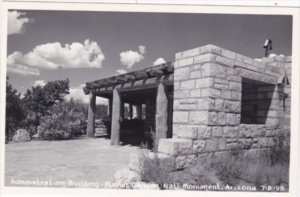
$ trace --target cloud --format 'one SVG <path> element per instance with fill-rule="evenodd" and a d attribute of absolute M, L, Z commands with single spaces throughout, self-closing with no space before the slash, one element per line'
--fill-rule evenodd
<path fill-rule="evenodd" d="M 141 44 L 138 48 L 140 54 L 144 54 L 142 55 L 146 54 L 146 47 L 142 45 Z"/>
<path fill-rule="evenodd" d="M 52 70 L 60 68 L 68 69 L 75 68 L 102 68 L 102 63 L 105 57 L 97 43 L 88 39 L 83 42 L 85 43 L 74 42 L 71 44 L 66 44 L 63 47 L 59 42 L 42 44 L 37 46 L 31 51 L 26 54 L 16 51 L 8 56 L 7 60 L 7 64 L 8 68 L 16 68 L 14 69 L 8 69 L 9 71 L 14 72 L 21 74 L 22 70 L 29 70 L 32 72 L 27 72 L 27 75 L 31 74 L 34 75 L 39 75 L 36 69 L 33 71 L 34 68 L 52 69 Z"/>
<path fill-rule="evenodd" d="M 69 93 L 71 94 L 66 95 L 65 98 L 66 100 L 70 100 L 72 97 L 74 100 L 78 100 L 83 102 L 84 103 L 89 103 L 89 95 L 85 95 L 83 91 L 83 89 L 85 86 L 85 84 L 80 84 L 79 86 L 73 87 L 71 86 L 69 90 Z M 108 100 L 104 98 L 100 97 L 97 97 L 96 100 L 96 104 L 102 104 L 106 105 L 108 104 Z"/>
<path fill-rule="evenodd" d="M 115 71 L 119 74 L 126 74 L 127 72 L 127 71 L 123 69 L 119 69 Z"/>
<path fill-rule="evenodd" d="M 141 44 L 138 48 L 138 51 L 139 52 L 130 50 L 126 51 L 120 53 L 120 60 L 122 64 L 123 65 L 130 69 L 135 64 L 143 60 L 144 59 L 144 55 L 146 52 L 146 47 L 142 45 Z"/>
<path fill-rule="evenodd" d="M 28 18 L 24 17 L 22 17 L 26 15 L 26 13 L 25 12 L 13 11 L 9 11 L 8 14 L 8 35 L 17 34 L 25 33 L 24 32 L 24 28 L 25 24 L 30 22 L 33 21 Z"/>
<path fill-rule="evenodd" d="M 43 80 L 36 80 L 35 82 L 34 80 L 33 86 L 43 86 L 41 87 L 45 86 L 46 82 Z"/>
<path fill-rule="evenodd" d="M 154 66 L 166 63 L 167 62 L 163 59 L 165 58 L 160 57 L 154 61 L 153 64 Z"/>

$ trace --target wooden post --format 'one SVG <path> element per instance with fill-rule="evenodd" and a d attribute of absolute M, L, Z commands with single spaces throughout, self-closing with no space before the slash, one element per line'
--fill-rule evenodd
<path fill-rule="evenodd" d="M 159 141 L 159 139 L 166 138 L 167 138 L 168 126 L 168 101 L 164 86 L 163 84 L 159 84 L 157 93 L 156 104 L 156 144 L 154 145 L 158 145 Z"/>
<path fill-rule="evenodd" d="M 111 145 L 119 145 L 120 137 L 120 133 L 121 109 L 121 101 L 119 93 L 115 88 L 113 91 L 113 99 L 112 114 L 111 131 Z"/>
<path fill-rule="evenodd" d="M 131 104 L 129 104 L 129 116 L 131 120 L 133 117 L 133 105 Z"/>
<path fill-rule="evenodd" d="M 137 119 L 142 119 L 142 104 L 137 104 L 136 107 Z"/>
<path fill-rule="evenodd" d="M 96 103 L 96 97 L 91 91 L 89 94 L 89 103 L 88 114 L 87 131 L 87 136 L 90 137 L 94 137 L 95 131 L 95 119 Z"/>
<path fill-rule="evenodd" d="M 108 117 L 111 122 L 112 119 L 112 98 L 109 98 L 108 101 Z"/>

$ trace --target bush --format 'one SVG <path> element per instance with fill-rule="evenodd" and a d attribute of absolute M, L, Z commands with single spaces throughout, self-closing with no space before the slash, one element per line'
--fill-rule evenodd
<path fill-rule="evenodd" d="M 175 161 L 170 158 L 162 158 L 158 156 L 158 153 L 151 153 L 144 151 L 143 150 L 140 154 L 139 161 L 139 173 L 141 177 L 142 181 L 149 183 L 156 183 L 159 185 L 160 189 L 164 189 L 163 185 L 167 183 L 173 183 L 172 177 L 171 174 L 173 172 L 174 168 L 174 162 Z"/>
<path fill-rule="evenodd" d="M 76 102 L 72 101 L 68 102 L 62 102 L 55 105 L 51 107 L 49 111 L 51 112 L 47 115 L 41 118 L 40 124 L 38 128 L 38 132 L 40 136 L 44 139 L 51 140 L 61 140 L 70 139 L 77 136 L 82 135 L 85 130 L 85 121 L 86 119 L 85 114 L 82 109 L 78 108 Z"/>

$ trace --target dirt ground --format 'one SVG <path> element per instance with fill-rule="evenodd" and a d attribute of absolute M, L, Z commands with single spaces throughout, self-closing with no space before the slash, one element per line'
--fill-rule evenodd
<path fill-rule="evenodd" d="M 84 138 L 82 139 L 63 141 L 35 141 L 23 143 L 7 144 L 5 152 L 5 182 L 6 186 L 35 186 L 42 187 L 46 186 L 57 187 L 97 187 L 102 188 L 106 181 L 112 181 L 115 171 L 128 166 L 130 155 L 139 152 L 139 148 L 131 145 L 114 147 L 110 145 L 110 140 L 102 138 L 92 139 Z"/>

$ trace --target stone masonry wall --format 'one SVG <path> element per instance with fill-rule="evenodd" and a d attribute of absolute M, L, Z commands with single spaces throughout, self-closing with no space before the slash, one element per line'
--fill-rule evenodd
<path fill-rule="evenodd" d="M 266 63 L 269 59 L 262 60 L 262 62 L 253 60 L 253 59 L 213 45 L 207 45 L 202 47 L 182 52 L 176 54 L 176 59 L 174 65 L 174 86 L 173 121 L 173 137 L 170 139 L 161 139 L 159 142 L 158 152 L 175 158 L 176 168 L 183 168 L 194 164 L 207 153 L 223 152 L 235 149 L 246 150 L 271 147 L 273 143 L 273 137 L 278 135 L 281 131 L 280 126 L 281 121 L 289 119 L 282 113 L 283 105 L 282 93 L 285 91 L 282 87 L 277 85 L 282 69 L 286 64 L 270 62 Z M 267 86 L 259 86 L 256 91 L 256 97 L 269 98 L 269 110 L 264 106 L 264 112 L 265 124 L 241 124 L 242 98 L 242 83 L 243 79 L 249 79 L 260 83 L 273 85 L 273 91 L 261 91 Z"/>

